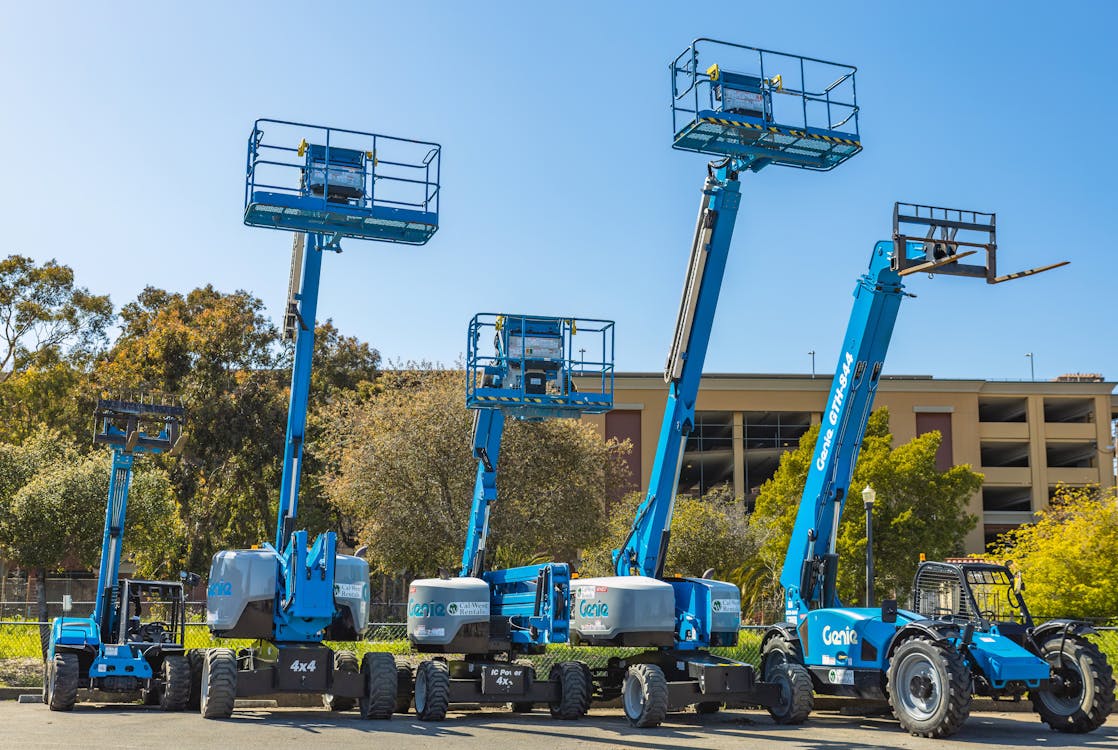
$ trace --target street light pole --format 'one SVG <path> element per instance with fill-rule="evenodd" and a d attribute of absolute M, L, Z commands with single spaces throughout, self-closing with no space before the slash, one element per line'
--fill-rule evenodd
<path fill-rule="evenodd" d="M 811 358 L 811 367 L 812 379 L 815 379 L 816 375 L 815 358 L 815 352 L 816 351 L 812 350 L 808 352 Z"/>
<path fill-rule="evenodd" d="M 1024 355 L 1029 360 L 1030 364 L 1030 369 L 1031 381 L 1035 381 L 1035 363 L 1034 356 L 1033 352 L 1029 352 Z"/>
<path fill-rule="evenodd" d="M 862 492 L 866 516 L 866 588 L 865 607 L 874 607 L 874 572 L 872 522 L 872 511 L 876 496 L 876 492 L 871 486 L 867 485 Z"/>

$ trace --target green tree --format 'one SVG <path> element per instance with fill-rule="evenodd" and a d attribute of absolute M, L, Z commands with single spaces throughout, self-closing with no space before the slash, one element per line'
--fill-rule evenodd
<path fill-rule="evenodd" d="M 873 510 L 874 528 L 875 596 L 879 601 L 884 595 L 904 599 L 910 588 L 921 551 L 931 560 L 962 554 L 964 535 L 974 527 L 978 519 L 966 511 L 970 497 L 982 487 L 982 477 L 966 465 L 955 466 L 944 472 L 936 470 L 935 458 L 942 436 L 933 430 L 894 448 L 889 430 L 888 411 L 883 408 L 872 412 L 850 487 L 853 495 L 847 502 L 840 523 L 837 546 L 840 557 L 837 586 L 841 598 L 852 603 L 865 599 L 865 510 L 857 492 L 867 484 L 875 488 L 878 497 Z M 761 487 L 751 522 L 761 542 L 759 552 L 766 566 L 778 575 L 785 556 L 819 430 L 815 425 L 802 437 L 797 448 L 784 454 L 775 475 Z"/>
<path fill-rule="evenodd" d="M 1081 618 L 1113 618 L 1118 611 L 1118 579 L 1112 567 L 1118 553 L 1118 496 L 1113 486 L 1103 491 L 1097 486 L 1077 487 L 1059 486 L 1049 509 L 1039 512 L 1034 523 L 1024 525 L 1001 536 L 992 551 L 996 556 L 1010 560 L 1014 569 L 1021 572 L 1027 585 L 1026 599 L 1033 614 L 1045 619 L 1066 616 Z"/>
<path fill-rule="evenodd" d="M 46 616 L 45 593 L 40 585 L 48 573 L 68 568 L 94 569 L 99 560 L 112 459 L 107 451 L 81 456 L 72 448 L 57 440 L 57 434 L 44 431 L 33 436 L 25 446 L 0 445 L 0 554 L 19 567 L 37 571 L 40 587 L 38 594 L 41 618 Z M 125 559 L 135 562 L 139 575 L 155 575 L 177 566 L 184 535 L 165 472 L 143 460 L 139 460 L 130 489 L 124 548 Z"/>
<path fill-rule="evenodd" d="M 94 295 L 84 288 L 75 286 L 72 270 L 51 260 L 39 266 L 31 259 L 17 254 L 0 260 L 0 441 L 19 444 L 44 424 L 58 431 L 60 437 L 78 444 L 88 440 L 88 418 L 92 402 L 88 377 L 91 364 L 107 343 L 106 330 L 113 318 L 112 306 L 107 296 Z"/>
<path fill-rule="evenodd" d="M 333 470 L 326 480 L 326 491 L 335 505 L 351 519 L 361 541 L 367 543 L 370 563 L 381 572 L 433 573 L 439 567 L 456 569 L 462 553 L 476 469 L 471 453 L 472 413 L 463 406 L 463 371 L 430 370 L 394 378 L 375 396 L 338 401 L 331 413 L 327 445 Z M 604 526 L 604 497 L 623 475 L 625 446 L 603 441 L 591 425 L 568 419 L 527 424 L 508 420 L 499 463 L 498 498 L 491 515 L 490 562 L 501 567 L 540 558 L 570 560 L 577 549 L 596 541 Z"/>

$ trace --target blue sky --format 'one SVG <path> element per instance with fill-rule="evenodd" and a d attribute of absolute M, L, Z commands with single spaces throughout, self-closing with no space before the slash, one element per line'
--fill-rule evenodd
<path fill-rule="evenodd" d="M 998 214 L 999 268 L 1008 271 L 1066 259 L 1073 265 L 1032 279 L 991 287 L 966 279 L 912 277 L 885 372 L 946 377 L 1029 378 L 1025 352 L 1035 352 L 1037 378 L 1090 370 L 1118 380 L 1114 290 L 1118 269 L 1114 226 L 1118 150 L 1115 146 L 1118 3 L 979 2 L 718 3 L 716 13 L 678 2 L 453 3 L 412 1 L 405 3 L 24 3 L 8 6 L 0 33 L 0 82 L 6 100 L 0 130 L 7 167 L 0 194 L 5 240 L 1 249 L 74 266 L 80 283 L 125 304 L 147 284 L 182 291 L 207 283 L 257 293 L 277 319 L 286 293 L 290 241 L 286 235 L 241 225 L 244 143 L 255 117 L 276 117 L 438 141 L 444 148 L 441 229 L 429 245 L 420 248 L 349 241 L 344 254 L 325 258 L 319 313 L 391 357 L 453 361 L 463 352 L 466 322 L 478 310 L 615 318 L 619 370 L 659 370 L 669 347 L 705 164 L 704 157 L 672 150 L 667 63 L 696 36 L 709 36 L 857 65 L 863 153 L 830 174 L 773 168 L 743 178 L 743 201 L 706 368 L 710 372 L 807 372 L 815 349 L 820 373 L 831 371 L 850 308 L 850 293 L 876 239 L 888 238 L 894 200 L 994 211 Z"/>

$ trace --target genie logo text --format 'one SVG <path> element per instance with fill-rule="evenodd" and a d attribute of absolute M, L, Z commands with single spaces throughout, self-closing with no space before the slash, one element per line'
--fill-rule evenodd
<path fill-rule="evenodd" d="M 823 627 L 822 636 L 823 644 L 834 646 L 858 644 L 858 639 L 857 633 L 851 628 L 847 627 L 841 630 L 834 629 L 828 625 Z"/>
<path fill-rule="evenodd" d="M 579 602 L 578 612 L 580 617 L 609 617 L 608 603 L 597 601 L 584 601 Z"/>

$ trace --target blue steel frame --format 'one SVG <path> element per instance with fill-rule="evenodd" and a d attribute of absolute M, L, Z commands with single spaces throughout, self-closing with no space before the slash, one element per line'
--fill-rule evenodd
<path fill-rule="evenodd" d="M 827 171 L 860 151 L 860 142 L 829 164 L 806 165 L 788 156 L 789 145 L 770 146 L 771 138 L 758 148 L 708 141 L 689 146 L 681 141 L 681 130 L 676 119 L 682 97 L 694 91 L 695 101 L 687 128 L 695 129 L 702 110 L 698 105 L 700 43 L 709 43 L 721 49 L 747 50 L 757 54 L 762 67 L 766 55 L 780 54 L 700 38 L 672 63 L 673 147 L 725 157 L 708 166 L 675 333 L 665 372 L 668 395 L 647 496 L 639 506 L 632 526 L 621 547 L 613 552 L 615 574 L 663 578 L 663 568 L 670 537 L 684 443 L 694 426 L 694 414 L 704 363 L 741 199 L 739 175 L 743 170 L 758 171 L 769 165 L 802 167 Z M 670 579 L 677 600 L 677 649 L 701 649 L 711 645 L 702 638 L 685 643 L 678 635 L 689 622 L 697 633 L 708 633 L 702 610 L 691 608 L 702 583 L 687 579 Z M 850 67 L 839 81 L 827 88 L 824 101 L 829 101 L 829 92 L 848 80 L 852 88 L 854 70 Z M 683 70 L 690 78 L 690 83 L 681 93 L 675 76 Z M 847 117 L 835 127 L 853 121 L 856 135 L 857 109 L 853 103 Z M 799 91 L 806 119 L 812 95 Z M 763 67 L 758 71 L 762 80 L 772 73 Z M 684 56 L 689 60 L 690 69 L 679 67 Z M 805 64 L 810 58 L 785 56 Z"/>
<path fill-rule="evenodd" d="M 244 223 L 251 226 L 417 245 L 425 244 L 438 229 L 441 147 L 435 143 L 359 131 L 325 127 L 273 119 L 257 119 L 248 140 L 244 200 Z M 360 171 L 360 187 L 343 198 L 331 197 L 331 178 Z M 324 183 L 321 195 L 317 195 L 307 177 L 311 174 L 322 174 Z M 358 156 L 357 168 L 351 157 Z"/>
<path fill-rule="evenodd" d="M 956 260 L 972 254 L 974 250 L 930 261 L 926 242 L 893 240 L 876 242 L 867 272 L 859 278 L 854 290 L 854 302 L 780 577 L 785 593 L 785 624 L 803 636 L 803 663 L 816 672 L 818 685 L 840 685 L 829 677 L 836 663 L 847 668 L 857 682 L 842 683 L 870 693 L 881 688 L 881 671 L 887 668 L 898 635 L 908 624 L 925 619 L 921 614 L 902 610 L 891 620 L 886 620 L 881 608 L 844 607 L 836 592 L 838 529 L 899 310 L 905 291 L 901 277 L 919 271 L 959 275 Z M 1048 677 L 1048 664 L 1002 634 L 993 626 L 972 642 L 958 632 L 946 638 L 962 655 L 968 667 L 978 666 L 996 689 L 1017 680 L 1034 689 Z M 854 649 L 825 636 L 828 630 L 833 633 L 851 632 L 864 646 Z M 837 662 L 836 648 L 843 651 L 843 662 Z M 905 258 L 897 258 L 902 246 Z"/>
<path fill-rule="evenodd" d="M 740 160 L 739 169 L 756 171 L 769 163 L 820 171 L 831 170 L 861 150 L 854 67 L 808 57 L 788 54 L 705 38 L 695 39 L 669 66 L 672 85 L 671 107 L 675 149 L 733 157 Z M 762 97 L 765 103 L 760 115 L 728 111 L 718 97 L 723 86 Z M 752 86 L 742 82 L 748 79 L 757 82 Z M 785 97 L 791 106 L 780 105 Z"/>
<path fill-rule="evenodd" d="M 614 322 L 594 319 L 479 313 L 469 322 L 467 348 L 467 407 L 476 410 L 472 452 L 478 463 L 467 537 L 462 556 L 461 575 L 478 577 L 482 574 L 491 505 L 497 498 L 496 481 L 500 450 L 506 416 L 525 421 L 539 421 L 550 418 L 577 418 L 583 414 L 605 413 L 613 407 L 614 365 Z M 552 393 L 529 392 L 525 375 L 532 366 L 550 366 Z M 555 342 L 545 357 L 532 357 L 523 342 L 516 351 L 510 339 L 530 336 Z M 574 359 L 575 346 L 585 343 L 601 347 L 589 362 L 581 352 L 578 360 Z M 495 351 L 494 355 L 482 355 L 479 347 L 482 336 L 493 332 Z M 575 377 L 579 379 L 578 391 L 573 386 Z"/>
<path fill-rule="evenodd" d="M 275 555 L 279 571 L 273 635 L 276 642 L 318 642 L 337 614 L 333 589 L 337 541 L 335 532 L 323 532 L 310 544 L 306 531 L 294 529 L 297 516 L 323 252 L 340 250 L 341 237 L 424 245 L 438 229 L 439 176 L 441 149 L 438 144 L 357 131 L 276 120 L 258 119 L 249 138 L 245 190 L 245 224 L 306 233 L 299 289 L 294 292 L 296 326 L 290 396 L 275 540 L 263 546 Z M 331 200 L 330 177 L 356 165 L 361 165 L 361 179 L 338 200 Z M 281 132 L 310 134 L 314 142 L 308 143 L 306 137 L 297 145 L 282 145 L 265 140 L 264 124 Z M 282 183 L 266 183 L 257 178 L 261 166 L 300 178 Z M 392 157 L 392 151 L 410 145 L 424 154 L 415 161 Z M 390 188 L 410 187 L 418 191 L 414 199 L 402 198 Z M 322 196 L 315 195 L 312 187 L 318 174 L 322 176 Z M 406 176 L 383 171 L 386 167 L 401 170 Z M 339 159 L 331 159 L 331 148 L 337 149 Z M 304 161 L 292 161 L 291 153 Z"/>
<path fill-rule="evenodd" d="M 129 493 L 135 454 L 170 452 L 177 445 L 185 419 L 185 411 L 182 405 L 170 400 L 145 400 L 141 394 L 134 398 L 100 398 L 96 407 L 94 443 L 111 446 L 113 452 L 112 465 L 106 507 L 94 611 L 91 617 L 60 617 L 53 620 L 47 658 L 52 659 L 57 647 L 83 648 L 91 647 L 97 650 L 89 670 L 90 676 L 127 675 L 142 679 L 149 679 L 154 675 L 140 647 L 105 649 L 109 642 L 105 634 L 119 632 L 119 623 L 111 622 L 108 628 L 102 628 L 109 607 L 108 592 L 117 582 L 120 572 Z M 145 431 L 145 424 L 160 424 L 159 431 L 153 434 Z"/>

